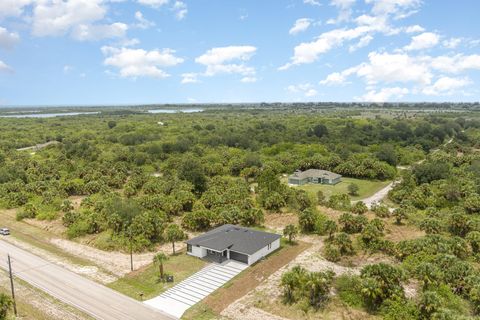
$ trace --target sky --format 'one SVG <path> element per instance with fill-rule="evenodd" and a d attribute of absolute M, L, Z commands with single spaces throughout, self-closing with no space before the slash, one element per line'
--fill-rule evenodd
<path fill-rule="evenodd" d="M 300 102 L 315 101 L 360 102 L 414 102 L 433 101 L 472 102 L 480 100 L 480 0 L 161 0 L 0 0 L 0 105 L 72 105 L 180 103 Z"/>

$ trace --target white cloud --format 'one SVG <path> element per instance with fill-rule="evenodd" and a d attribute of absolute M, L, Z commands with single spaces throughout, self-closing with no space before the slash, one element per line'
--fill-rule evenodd
<path fill-rule="evenodd" d="M 302 83 L 304 84 L 293 85 L 289 85 L 286 89 L 288 92 L 298 94 L 298 93 L 302 94 L 306 97 L 312 97 L 317 95 L 318 94 L 317 90 L 315 90 L 313 85 L 309 83 Z"/>
<path fill-rule="evenodd" d="M 0 27 L 0 48 L 6 49 L 10 49 L 11 48 L 18 42 L 20 38 L 18 34 L 18 33 L 13 32 L 9 32 L 6 28 Z"/>
<path fill-rule="evenodd" d="M 155 23 L 146 19 L 140 11 L 136 11 L 134 17 L 135 15 L 135 18 L 138 22 L 133 26 L 140 29 L 147 29 L 151 27 L 155 26 Z"/>
<path fill-rule="evenodd" d="M 369 35 L 367 35 L 363 37 L 355 44 L 350 46 L 349 48 L 349 52 L 353 52 L 368 45 L 373 39 L 373 36 Z"/>
<path fill-rule="evenodd" d="M 169 3 L 169 0 L 138 0 L 138 3 L 149 6 L 154 8 L 158 8 Z"/>
<path fill-rule="evenodd" d="M 106 9 L 102 4 L 103 0 L 79 0 L 59 1 L 48 0 L 37 2 L 33 12 L 33 35 L 39 36 L 64 35 L 76 26 L 84 24 L 89 24 L 99 20 L 103 19 L 106 13 Z"/>
<path fill-rule="evenodd" d="M 307 30 L 311 25 L 313 21 L 312 19 L 306 18 L 299 18 L 301 19 L 297 19 L 293 27 L 289 30 L 289 34 L 294 35 Z"/>
<path fill-rule="evenodd" d="M 196 73 L 183 73 L 182 76 L 182 80 L 181 82 L 182 84 L 197 83 L 199 82 L 198 78 L 198 74 Z"/>
<path fill-rule="evenodd" d="M 417 33 L 424 32 L 425 30 L 424 28 L 419 25 L 413 25 L 405 28 L 405 32 L 408 33 Z"/>
<path fill-rule="evenodd" d="M 443 46 L 447 48 L 452 49 L 456 48 L 462 41 L 462 38 L 449 38 L 451 39 L 444 40 L 442 43 Z"/>
<path fill-rule="evenodd" d="M 368 4 L 373 4 L 372 13 L 376 15 L 393 15 L 397 19 L 401 19 L 406 17 L 416 10 L 420 6 L 422 2 L 421 0 L 364 0 Z"/>
<path fill-rule="evenodd" d="M 126 78 L 148 77 L 159 78 L 164 78 L 170 75 L 163 70 L 164 67 L 171 67 L 181 63 L 185 60 L 174 55 L 175 51 L 168 49 L 147 51 L 142 49 L 120 48 L 105 46 L 100 49 L 106 57 L 104 61 L 105 65 L 118 68 L 120 76 Z"/>
<path fill-rule="evenodd" d="M 255 73 L 255 68 L 245 65 L 245 62 L 249 60 L 255 53 L 257 49 L 252 46 L 229 46 L 227 47 L 219 47 L 210 49 L 204 54 L 196 58 L 194 61 L 207 67 L 204 76 L 212 76 L 223 73 L 238 74 L 245 76 L 253 76 Z"/>
<path fill-rule="evenodd" d="M 15 16 L 20 16 L 23 14 L 24 10 L 25 7 L 33 2 L 33 0 L 1 0 L 0 3 L 0 18 L 2 18 L 12 16 L 17 17 Z"/>
<path fill-rule="evenodd" d="M 13 69 L 5 63 L 4 62 L 0 60 L 0 73 L 12 73 L 13 71 Z"/>
<path fill-rule="evenodd" d="M 32 24 L 32 33 L 36 36 L 61 36 L 67 34 L 71 34 L 73 38 L 81 41 L 90 40 L 97 40 L 105 38 L 119 37 L 123 37 L 128 27 L 126 24 L 117 22 L 109 24 L 97 23 L 105 18 L 107 11 L 104 0 L 68 0 L 64 1 L 50 0 L 37 0 L 33 9 Z"/>
<path fill-rule="evenodd" d="M 73 68 L 71 65 L 66 65 L 63 67 L 63 71 L 65 75 L 66 74 L 70 73 L 71 70 L 72 72 Z"/>
<path fill-rule="evenodd" d="M 480 70 L 480 55 L 477 54 L 469 55 L 458 54 L 453 56 L 440 56 L 432 58 L 433 57 L 425 57 L 424 59 L 429 62 L 432 68 L 444 72 L 453 73 L 457 73 L 462 72 L 468 70 Z"/>
<path fill-rule="evenodd" d="M 417 50 L 421 50 L 430 48 L 436 46 L 439 42 L 440 38 L 437 34 L 430 32 L 425 32 L 421 34 L 413 37 L 412 36 L 412 40 L 410 44 L 404 47 L 404 49 L 408 51 Z"/>
<path fill-rule="evenodd" d="M 180 1 L 176 0 L 174 4 L 172 9 L 175 13 L 175 17 L 179 20 L 183 20 L 186 16 L 188 12 L 187 5 L 182 1 Z"/>
<path fill-rule="evenodd" d="M 443 76 L 436 81 L 433 85 L 425 87 L 422 91 L 423 94 L 430 95 L 452 95 L 458 90 L 472 83 L 468 78 L 454 78 Z"/>
<path fill-rule="evenodd" d="M 372 29 L 368 26 L 360 26 L 352 29 L 337 29 L 326 32 L 322 34 L 314 41 L 301 43 L 294 48 L 294 54 L 290 62 L 279 68 L 279 70 L 285 70 L 294 65 L 306 64 L 315 62 L 321 54 L 323 54 L 329 51 L 333 48 L 342 45 L 344 41 L 355 39 L 363 36 Z"/>
<path fill-rule="evenodd" d="M 356 72 L 357 72 L 358 67 L 354 67 L 345 70 L 341 72 L 335 72 L 328 75 L 325 79 L 320 81 L 319 84 L 324 85 L 341 85 L 346 83 L 347 79 L 347 77 Z"/>
<path fill-rule="evenodd" d="M 127 24 L 121 23 L 115 23 L 108 25 L 83 25 L 83 24 L 76 27 L 72 32 L 72 37 L 77 40 L 81 41 L 94 40 L 99 40 L 107 38 L 119 38 L 124 37 L 128 28 Z"/>
<path fill-rule="evenodd" d="M 243 78 L 242 77 L 241 82 L 246 83 L 253 83 L 257 82 L 257 78 L 255 77 L 249 76 L 247 76 Z"/>
<path fill-rule="evenodd" d="M 383 88 L 379 91 L 373 90 L 368 91 L 366 94 L 356 99 L 358 100 L 368 102 L 375 102 L 379 103 L 393 100 L 397 100 L 405 96 L 410 91 L 406 88 L 396 87 L 392 87 L 390 88 Z"/>
<path fill-rule="evenodd" d="M 139 44 L 140 44 L 140 40 L 136 38 L 128 39 L 129 38 L 125 38 L 123 39 L 119 40 L 116 46 L 121 47 L 130 47 L 135 46 Z"/>
<path fill-rule="evenodd" d="M 355 4 L 356 0 L 331 0 L 330 5 L 337 7 L 339 10 L 339 14 L 337 18 L 335 19 L 329 19 L 326 24 L 334 24 L 344 22 L 350 20 L 351 15 L 352 11 L 351 7 Z"/>
<path fill-rule="evenodd" d="M 321 6 L 321 3 L 316 0 L 303 0 L 303 3 L 306 4 L 312 5 L 315 6 Z"/>
<path fill-rule="evenodd" d="M 395 54 L 371 52 L 369 55 L 369 63 L 364 63 L 358 66 L 357 67 L 356 74 L 366 80 L 368 84 L 375 84 L 379 82 L 391 83 L 398 82 L 414 82 L 420 84 L 429 84 L 431 81 L 432 75 L 427 64 L 418 61 L 406 54 Z"/>

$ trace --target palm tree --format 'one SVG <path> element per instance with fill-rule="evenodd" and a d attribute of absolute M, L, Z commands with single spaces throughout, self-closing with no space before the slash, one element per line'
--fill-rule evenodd
<path fill-rule="evenodd" d="M 285 227 L 283 231 L 284 236 L 288 237 L 288 242 L 291 243 L 295 239 L 297 234 L 298 234 L 298 230 L 296 226 L 291 224 Z"/>
<path fill-rule="evenodd" d="M 165 232 L 164 236 L 165 240 L 172 243 L 173 256 L 174 254 L 175 256 L 175 242 L 187 239 L 187 235 L 186 234 L 178 225 L 174 224 L 170 224 L 165 230 Z"/>
<path fill-rule="evenodd" d="M 164 272 L 163 263 L 168 260 L 168 257 L 162 252 L 157 254 L 153 257 L 153 262 L 154 264 L 159 266 L 159 271 L 160 279 L 163 279 L 164 277 Z"/>

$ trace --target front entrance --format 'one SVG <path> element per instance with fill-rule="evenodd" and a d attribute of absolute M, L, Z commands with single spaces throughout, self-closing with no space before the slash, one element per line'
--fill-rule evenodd
<path fill-rule="evenodd" d="M 207 254 L 205 258 L 209 260 L 214 262 L 221 263 L 227 260 L 227 250 L 225 250 L 222 252 L 215 251 L 208 249 L 207 250 Z"/>

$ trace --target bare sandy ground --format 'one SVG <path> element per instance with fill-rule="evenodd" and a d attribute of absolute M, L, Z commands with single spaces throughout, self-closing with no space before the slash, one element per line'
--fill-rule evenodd
<path fill-rule="evenodd" d="M 321 253 L 323 246 L 323 242 L 319 237 L 313 236 L 302 236 L 300 240 L 314 244 L 289 263 L 274 273 L 256 288 L 246 295 L 233 303 L 224 310 L 221 315 L 230 319 L 239 320 L 262 319 L 283 320 L 284 318 L 271 314 L 263 310 L 254 307 L 254 301 L 259 296 L 268 301 L 274 302 L 280 298 L 282 291 L 280 284 L 282 274 L 294 266 L 299 265 L 311 271 L 324 271 L 331 270 L 338 275 L 345 274 L 359 274 L 360 267 L 353 268 L 345 267 L 329 261 L 322 257 Z"/>
<path fill-rule="evenodd" d="M 76 256 L 92 261 L 97 265 L 107 270 L 117 277 L 121 277 L 130 272 L 130 255 L 125 253 L 117 252 L 110 252 L 97 249 L 92 247 L 67 240 L 58 238 L 51 238 L 50 242 L 64 251 Z M 152 263 L 153 256 L 159 252 L 163 252 L 166 254 L 172 254 L 172 245 L 168 243 L 157 248 L 157 251 L 153 252 L 137 254 L 133 254 L 134 269 L 138 269 L 144 266 Z M 175 244 L 176 252 L 181 250 L 186 246 L 181 241 Z"/>

